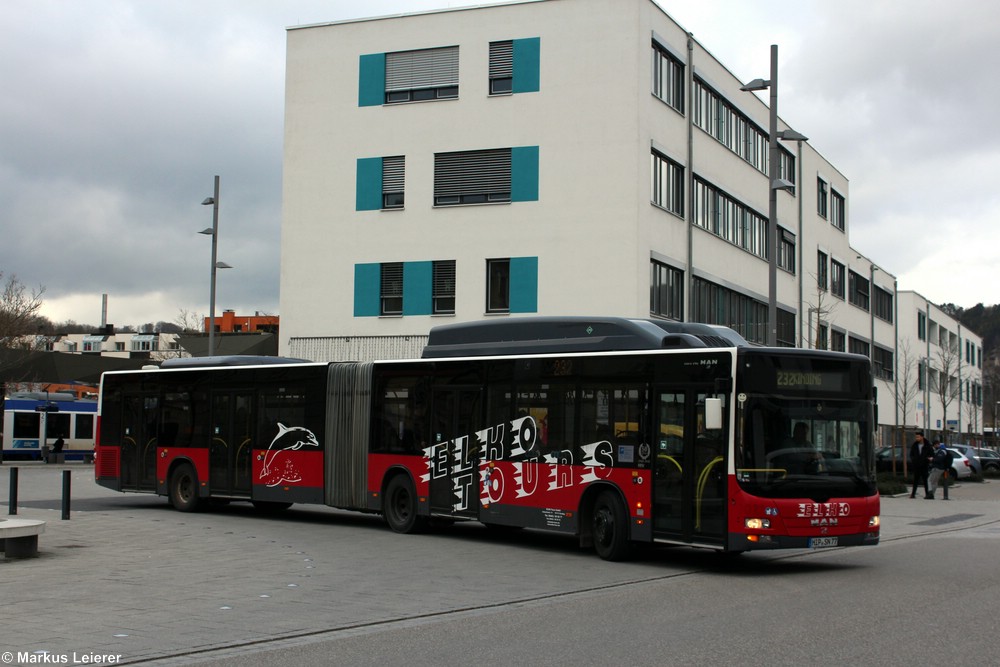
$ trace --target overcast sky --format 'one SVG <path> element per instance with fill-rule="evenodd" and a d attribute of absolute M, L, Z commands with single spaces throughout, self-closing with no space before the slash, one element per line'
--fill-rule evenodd
<path fill-rule="evenodd" d="M 289 26 L 476 4 L 473 0 L 1 0 L 0 5 L 0 270 L 30 287 L 45 286 L 43 314 L 56 322 L 101 323 L 101 294 L 109 296 L 107 321 L 118 326 L 177 320 L 181 312 L 207 315 L 211 238 L 196 233 L 212 224 L 212 207 L 199 205 L 212 192 L 214 175 L 221 175 L 219 259 L 235 267 L 218 272 L 217 311 L 278 313 L 285 30 Z M 1000 4 L 978 0 L 796 0 L 657 0 L 659 4 L 742 81 L 768 76 L 770 44 L 779 44 L 779 114 L 850 180 L 849 227 L 852 246 L 899 279 L 899 289 L 915 290 L 936 303 L 952 302 L 965 307 L 1000 302 L 994 276 L 1000 256 L 1000 132 L 996 131 L 1000 94 L 995 68 L 1000 61 Z"/>

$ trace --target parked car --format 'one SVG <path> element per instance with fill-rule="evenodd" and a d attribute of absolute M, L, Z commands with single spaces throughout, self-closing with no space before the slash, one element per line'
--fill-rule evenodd
<path fill-rule="evenodd" d="M 959 444 L 949 444 L 949 449 L 960 451 L 963 454 L 969 459 L 969 463 L 972 473 L 978 476 L 982 476 L 982 465 L 977 454 L 977 448 L 969 445 Z"/>
<path fill-rule="evenodd" d="M 963 453 L 960 450 L 949 447 L 949 451 L 951 451 L 954 456 L 950 475 L 956 479 L 960 479 L 967 478 L 972 476 L 972 469 L 970 459 Z"/>
<path fill-rule="evenodd" d="M 902 473 L 904 464 L 903 460 L 908 454 L 908 448 L 896 446 L 894 447 L 883 447 L 878 450 L 875 455 L 876 467 L 876 472 L 891 472 L 893 469 L 893 450 L 895 450 L 895 464 L 897 473 Z M 907 472 L 910 472 L 909 468 L 909 464 L 907 461 Z"/>
<path fill-rule="evenodd" d="M 983 472 L 991 472 L 995 473 L 1000 472 L 1000 454 L 991 449 L 981 448 L 977 448 L 976 454 L 981 464 Z"/>

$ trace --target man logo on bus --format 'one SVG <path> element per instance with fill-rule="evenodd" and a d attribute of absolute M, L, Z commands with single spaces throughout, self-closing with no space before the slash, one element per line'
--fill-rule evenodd
<path fill-rule="evenodd" d="M 288 427 L 281 423 L 277 423 L 278 432 L 270 444 L 263 457 L 263 464 L 260 474 L 260 479 L 265 480 L 266 486 L 272 487 L 285 483 L 295 483 L 301 481 L 302 475 L 290 457 L 282 457 L 279 461 L 280 468 L 271 469 L 279 455 L 286 452 L 299 450 L 303 447 L 319 447 L 318 440 L 313 432 L 303 427 Z"/>

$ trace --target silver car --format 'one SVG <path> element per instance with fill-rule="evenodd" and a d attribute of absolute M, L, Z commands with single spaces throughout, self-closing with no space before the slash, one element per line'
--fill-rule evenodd
<path fill-rule="evenodd" d="M 977 449 L 969 445 L 959 444 L 949 444 L 949 449 L 960 452 L 968 458 L 970 467 L 973 474 L 981 477 L 983 472 L 983 467 L 978 455 Z"/>
<path fill-rule="evenodd" d="M 971 477 L 973 473 L 970 459 L 964 453 L 957 449 L 949 447 L 949 451 L 954 455 L 950 475 L 956 479 L 962 479 Z"/>

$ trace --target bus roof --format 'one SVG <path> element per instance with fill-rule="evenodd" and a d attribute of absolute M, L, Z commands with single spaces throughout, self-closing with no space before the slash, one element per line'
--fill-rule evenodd
<path fill-rule="evenodd" d="M 212 356 L 166 359 L 161 363 L 160 368 L 185 368 L 231 366 L 271 365 L 313 363 L 308 360 L 294 358 L 258 355 L 218 355 Z"/>
<path fill-rule="evenodd" d="M 428 358 L 611 351 L 748 346 L 747 342 L 732 329 L 712 325 L 611 317 L 564 317 L 532 317 L 450 324 L 432 328 L 421 357 Z"/>

